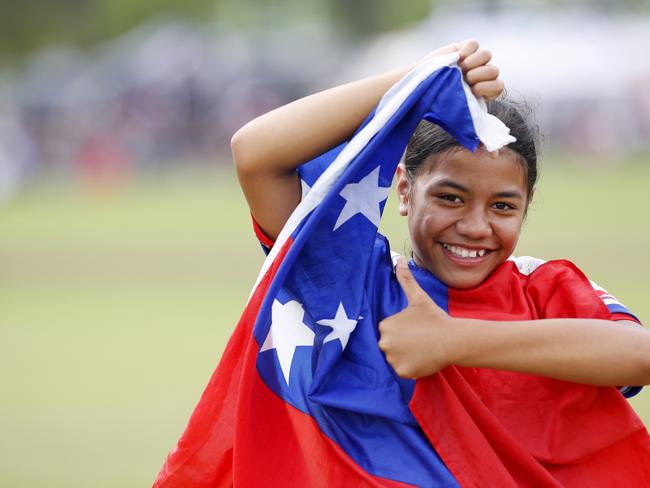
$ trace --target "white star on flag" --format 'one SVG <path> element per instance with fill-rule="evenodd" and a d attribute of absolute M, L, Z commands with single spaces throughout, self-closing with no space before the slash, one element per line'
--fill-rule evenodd
<path fill-rule="evenodd" d="M 334 227 L 335 230 L 355 215 L 360 213 L 378 228 L 381 218 L 379 204 L 387 198 L 390 187 L 383 187 L 379 186 L 379 173 L 380 167 L 378 167 L 357 183 L 349 183 L 343 188 L 340 194 L 346 201 Z"/>
<path fill-rule="evenodd" d="M 315 335 L 313 331 L 303 323 L 304 310 L 301 304 L 296 301 L 289 301 L 283 305 L 278 300 L 274 300 L 271 313 L 271 326 L 262 346 L 260 352 L 272 349 L 276 349 L 279 363 L 288 386 L 289 382 L 289 376 L 294 355 L 297 346 L 313 346 Z"/>
<path fill-rule="evenodd" d="M 355 328 L 356 327 L 357 321 L 348 318 L 342 303 L 340 303 L 335 316 L 333 319 L 326 319 L 320 320 L 316 323 L 334 328 L 333 331 L 328 334 L 324 339 L 324 343 L 338 339 L 339 339 L 344 350 L 346 346 L 350 335 Z"/>

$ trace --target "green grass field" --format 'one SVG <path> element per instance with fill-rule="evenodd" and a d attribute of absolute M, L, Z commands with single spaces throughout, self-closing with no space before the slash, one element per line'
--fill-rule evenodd
<path fill-rule="evenodd" d="M 262 252 L 252 234 L 248 214 L 232 173 L 225 171 L 182 173 L 135 182 L 119 192 L 99 196 L 70 185 L 39 185 L 0 207 L 0 369 L 3 399 L 0 404 L 0 487 L 123 487 L 150 486 L 169 449 L 174 445 L 215 365 L 244 304 L 262 261 Z M 517 253 L 547 258 L 563 257 L 572 259 L 592 278 L 620 298 L 643 319 L 650 320 L 650 258 L 650 229 L 648 224 L 650 165 L 630 165 L 617 169 L 547 165 Z M 390 201 L 383 226 L 398 251 L 406 246 L 405 226 Z M 631 403 L 646 422 L 650 422 L 650 395 L 643 393 Z"/>

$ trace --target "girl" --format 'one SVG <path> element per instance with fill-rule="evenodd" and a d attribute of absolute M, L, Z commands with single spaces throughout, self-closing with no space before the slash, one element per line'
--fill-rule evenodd
<path fill-rule="evenodd" d="M 537 177 L 535 136 L 514 104 L 492 103 L 490 112 L 505 122 L 517 139 L 516 143 L 493 154 L 481 149 L 474 154 L 462 148 L 439 127 L 423 122 L 416 132 L 407 150 L 406 161 L 397 172 L 400 215 L 407 216 L 413 251 L 413 263 L 420 270 L 427 270 L 449 286 L 460 289 L 475 288 L 509 259 L 516 245 Z M 513 323 L 487 329 L 465 321 L 458 324 L 441 324 L 439 311 L 413 306 L 381 324 L 382 339 L 380 345 L 400 376 L 415 378 L 431 375 L 449 363 L 529 372 L 560 379 L 604 386 L 650 383 L 650 335 L 629 312 L 614 316 L 623 327 L 612 328 L 609 322 L 589 321 L 533 322 L 525 325 Z M 386 74 L 337 87 L 294 102 L 251 121 L 233 136 L 232 146 L 238 177 L 263 242 L 273 242 L 302 197 L 297 166 L 349 138 L 388 88 L 413 67 L 409 66 Z M 466 41 L 435 51 L 430 57 L 457 50 L 466 80 L 477 97 L 495 99 L 504 89 L 497 68 L 489 63 L 492 55 L 473 41 Z M 408 288 L 415 284 L 405 264 L 400 262 L 397 275 Z M 461 343 L 450 347 L 442 343 L 457 340 Z M 472 337 L 472 344 L 465 344 L 463 338 Z M 432 344 L 441 350 L 430 354 Z M 447 357 L 453 350 L 458 357 Z"/>
<path fill-rule="evenodd" d="M 403 311 L 392 315 L 386 310 L 379 327 L 379 346 L 400 378 L 419 378 L 411 408 L 422 425 L 429 415 L 445 419 L 446 423 L 426 432 L 449 470 L 469 484 L 479 484 L 483 471 L 477 468 L 480 459 L 501 476 L 500 483 L 537 486 L 618 484 L 638 487 L 650 482 L 650 443 L 644 427 L 615 388 L 582 387 L 568 382 L 605 387 L 650 384 L 650 335 L 629 311 L 592 283 L 570 262 L 511 258 L 534 190 L 537 173 L 534 135 L 517 107 L 508 102 L 492 102 L 489 110 L 508 125 L 518 142 L 492 154 L 481 148 L 475 154 L 463 149 L 441 129 L 423 121 L 413 137 L 396 177 L 400 214 L 407 217 L 414 257 L 408 265 L 402 257 L 396 264 L 396 275 L 386 274 L 386 293 L 405 297 Z M 301 198 L 301 182 L 296 170 L 299 165 L 348 139 L 389 88 L 412 68 L 408 66 L 392 72 L 344 85 L 298 100 L 247 123 L 231 140 L 239 180 L 250 208 L 259 239 L 270 247 Z M 475 95 L 492 101 L 504 91 L 497 67 L 489 64 L 491 55 L 474 41 L 464 41 L 436 51 L 431 56 L 457 51 L 465 79 Z M 445 313 L 432 298 L 440 285 L 447 286 L 457 305 Z M 472 451 L 481 441 L 492 444 L 493 458 L 482 458 L 484 451 Z"/>

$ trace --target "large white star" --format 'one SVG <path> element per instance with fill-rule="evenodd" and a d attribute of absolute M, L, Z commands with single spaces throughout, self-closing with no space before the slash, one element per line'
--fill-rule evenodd
<path fill-rule="evenodd" d="M 379 167 L 377 167 L 359 182 L 347 184 L 342 190 L 340 194 L 346 201 L 334 227 L 335 230 L 352 217 L 359 213 L 363 215 L 378 228 L 380 220 L 380 209 L 379 204 L 387 198 L 390 187 L 379 187 Z"/>
<path fill-rule="evenodd" d="M 317 322 L 322 325 L 328 326 L 333 328 L 333 331 L 328 334 L 324 339 L 324 343 L 338 339 L 340 340 L 343 350 L 346 347 L 351 333 L 356 327 L 357 321 L 348 318 L 342 303 L 340 303 L 335 316 L 333 319 L 324 319 Z"/>
<path fill-rule="evenodd" d="M 295 351 L 297 346 L 313 346 L 315 334 L 312 330 L 303 323 L 304 310 L 301 304 L 296 301 L 290 301 L 283 305 L 278 300 L 274 300 L 271 312 L 272 316 L 270 329 L 262 346 L 260 352 L 275 348 L 283 375 L 288 385 L 291 366 Z"/>

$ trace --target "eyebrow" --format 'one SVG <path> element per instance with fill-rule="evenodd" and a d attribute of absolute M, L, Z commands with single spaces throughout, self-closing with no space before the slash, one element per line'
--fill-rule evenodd
<path fill-rule="evenodd" d="M 506 191 L 502 192 L 495 193 L 495 197 L 501 198 L 518 199 L 523 199 L 523 197 L 521 193 L 517 191 Z"/>
<path fill-rule="evenodd" d="M 469 190 L 464 186 L 452 180 L 448 179 L 443 179 L 434 184 L 434 186 L 438 187 L 443 186 L 450 187 L 462 192 L 467 193 L 469 193 Z"/>
<path fill-rule="evenodd" d="M 436 187 L 444 186 L 452 188 L 465 193 L 469 193 L 469 189 L 457 182 L 453 180 L 449 179 L 443 179 L 434 184 L 435 188 Z M 500 198 L 504 198 L 523 199 L 523 195 L 517 191 L 503 191 L 495 194 L 494 196 Z"/>

